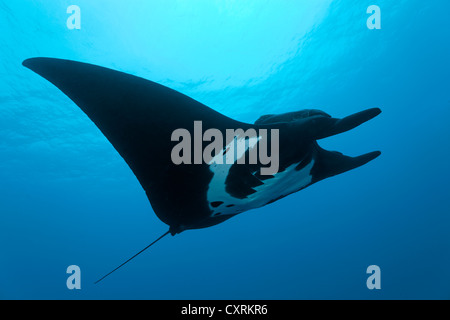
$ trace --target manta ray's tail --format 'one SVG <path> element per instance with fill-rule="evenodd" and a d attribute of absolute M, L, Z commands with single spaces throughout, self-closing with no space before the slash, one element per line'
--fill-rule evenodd
<path fill-rule="evenodd" d="M 110 272 L 95 282 L 94 284 L 96 284 L 98 283 L 117 270 L 129 262 L 140 254 L 142 253 L 157 242 L 170 233 L 172 232 L 169 230 L 161 236 L 146 247 L 127 260 Z"/>

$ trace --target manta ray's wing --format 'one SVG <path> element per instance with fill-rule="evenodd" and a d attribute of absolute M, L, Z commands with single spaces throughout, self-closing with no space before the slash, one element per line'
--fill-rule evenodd
<path fill-rule="evenodd" d="M 229 118 L 178 92 L 153 82 L 128 74 L 97 66 L 73 61 L 48 58 L 35 58 L 24 61 L 23 65 L 50 81 L 76 103 L 97 126 L 128 164 L 145 190 L 155 212 L 160 219 L 171 227 L 172 233 L 176 233 L 186 229 L 201 226 L 201 221 L 211 213 L 206 198 L 206 190 L 213 175 L 206 164 L 190 165 L 175 165 L 171 158 L 171 151 L 176 142 L 171 141 L 172 132 L 180 127 L 192 132 L 194 121 L 202 121 L 203 131 L 213 127 L 220 130 L 241 128 L 245 130 L 248 125 Z M 227 218 L 218 218 L 214 223 L 208 220 L 207 224 L 215 224 Z"/>

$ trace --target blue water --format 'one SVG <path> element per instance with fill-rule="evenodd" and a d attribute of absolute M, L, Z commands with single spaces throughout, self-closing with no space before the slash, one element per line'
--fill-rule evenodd
<path fill-rule="evenodd" d="M 388 0 L 248 1 L 87 1 L 56 1 L 0 0 L 0 299 L 450 299 L 450 218 L 449 169 L 450 107 L 448 1 Z M 319 142 L 323 147 L 354 155 L 381 149 L 383 155 L 366 166 L 324 181 L 263 208 L 244 213 L 220 225 L 167 238 L 96 286 L 92 283 L 166 231 L 168 227 L 156 218 L 140 185 L 130 169 L 91 121 L 61 91 L 20 64 L 25 59 L 38 56 L 62 58 L 92 63 L 141 76 L 176 89 L 237 120 L 253 122 L 261 115 L 317 107 L 338 118 L 372 107 L 381 107 L 383 114 L 353 131 Z M 73 3 L 81 7 L 81 30 L 68 30 L 66 8 Z M 71 264 L 81 267 L 81 290 L 66 289 L 67 269 Z M 381 8 L 381 30 L 368 30 L 366 7 L 375 4 Z M 377 264 L 381 270 L 381 290 L 368 290 L 366 267 Z"/>

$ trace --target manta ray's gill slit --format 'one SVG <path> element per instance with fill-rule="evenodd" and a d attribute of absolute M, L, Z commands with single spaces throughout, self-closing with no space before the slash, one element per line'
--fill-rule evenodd
<path fill-rule="evenodd" d="M 312 182 L 312 176 L 311 171 L 314 166 L 315 161 L 311 158 L 312 160 L 303 165 L 303 169 L 297 170 L 301 162 L 295 163 L 284 170 L 275 175 L 272 179 L 266 180 L 263 184 L 253 187 L 249 193 L 245 198 L 240 199 L 232 196 L 224 189 L 218 187 L 225 187 L 221 185 L 216 186 L 215 193 L 216 199 L 220 198 L 223 203 L 219 208 L 211 206 L 211 216 L 226 215 L 230 215 L 235 214 L 252 209 L 258 208 L 282 198 L 307 186 Z"/>
<path fill-rule="evenodd" d="M 221 201 L 214 201 L 210 203 L 212 207 L 216 208 L 223 204 L 225 202 Z"/>

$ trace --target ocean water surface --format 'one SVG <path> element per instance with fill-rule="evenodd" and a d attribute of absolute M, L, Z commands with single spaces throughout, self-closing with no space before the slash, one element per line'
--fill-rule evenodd
<path fill-rule="evenodd" d="M 389 0 L 246 1 L 204 0 L 56 1 L 0 0 L 0 265 L 0 299 L 450 299 L 450 201 L 449 186 L 450 90 L 448 1 Z M 381 107 L 383 114 L 350 132 L 320 141 L 320 146 L 354 156 L 375 150 L 383 151 L 381 156 L 365 166 L 321 182 L 263 208 L 246 212 L 220 225 L 167 238 L 97 285 L 93 282 L 167 231 L 167 226 L 157 219 L 141 186 L 128 166 L 98 129 L 74 103 L 50 83 L 22 66 L 23 60 L 33 57 L 52 57 L 87 62 L 137 75 L 173 88 L 236 120 L 252 122 L 264 114 L 318 108 L 338 118 L 369 108 Z M 68 290 L 66 269 L 72 264 L 81 267 L 81 290 Z M 369 265 L 379 265 L 381 272 L 381 289 L 369 290 L 366 285 Z M 367 28 L 367 9 L 372 4 L 381 8 L 381 30 Z M 81 30 L 70 30 L 67 26 L 69 5 L 77 5 L 81 10 Z"/>

